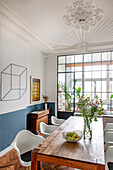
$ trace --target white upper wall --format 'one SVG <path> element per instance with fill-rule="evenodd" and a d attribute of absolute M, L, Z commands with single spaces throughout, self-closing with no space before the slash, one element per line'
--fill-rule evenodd
<path fill-rule="evenodd" d="M 55 114 L 57 114 L 57 56 L 52 56 L 45 59 L 46 66 L 46 70 L 45 74 L 46 78 L 46 96 L 47 94 L 49 98 L 48 99 L 49 102 L 55 102 Z"/>
<path fill-rule="evenodd" d="M 41 98 L 40 102 L 37 103 L 43 102 L 42 95 L 43 94 L 45 94 L 45 60 L 41 51 L 35 47 L 33 46 L 20 36 L 13 32 L 8 28 L 4 27 L 5 26 L 0 25 L 0 72 L 4 70 L 8 65 L 12 63 L 22 66 L 27 67 L 27 90 L 23 97 L 19 100 L 7 101 L 0 101 L 0 114 L 9 112 L 17 110 L 24 108 L 29 105 L 30 105 L 30 76 L 33 76 L 39 78 L 41 82 L 41 95 L 40 93 Z M 7 82 L 7 77 L 6 79 L 6 84 Z"/>
<path fill-rule="evenodd" d="M 56 95 L 57 97 L 57 58 L 56 56 L 52 56 L 50 57 L 49 57 L 45 59 L 46 67 L 46 74 L 45 72 L 46 78 L 46 95 L 50 96 L 49 97 L 48 101 L 49 100 L 51 102 L 55 102 L 57 99 Z"/>

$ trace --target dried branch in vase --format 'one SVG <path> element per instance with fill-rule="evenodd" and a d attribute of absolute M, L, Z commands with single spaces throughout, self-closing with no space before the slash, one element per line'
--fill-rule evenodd
<path fill-rule="evenodd" d="M 46 104 L 48 100 L 48 96 L 46 95 L 42 95 L 42 96 L 44 100 Z"/>

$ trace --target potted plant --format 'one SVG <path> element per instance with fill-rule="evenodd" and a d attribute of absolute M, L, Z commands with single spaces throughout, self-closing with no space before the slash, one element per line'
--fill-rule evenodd
<path fill-rule="evenodd" d="M 84 118 L 84 128 L 83 133 L 85 138 L 92 138 L 92 121 L 93 119 L 96 123 L 97 119 L 97 116 L 101 116 L 104 112 L 103 105 L 103 101 L 100 99 L 99 98 L 96 94 L 96 96 L 94 100 L 91 100 L 90 97 L 89 97 L 82 95 L 80 96 L 79 94 L 78 99 L 78 107 L 81 114 Z"/>

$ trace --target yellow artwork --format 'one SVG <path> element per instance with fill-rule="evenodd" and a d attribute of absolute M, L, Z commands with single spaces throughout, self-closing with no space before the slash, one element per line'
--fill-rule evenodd
<path fill-rule="evenodd" d="M 39 79 L 32 77 L 31 78 L 31 103 L 37 101 L 41 100 L 40 99 L 40 79 Z"/>

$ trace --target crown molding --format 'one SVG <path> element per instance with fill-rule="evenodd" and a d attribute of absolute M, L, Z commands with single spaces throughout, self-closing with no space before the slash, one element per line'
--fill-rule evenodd
<path fill-rule="evenodd" d="M 1 1 L 0 2 L 0 24 L 1 24 L 5 26 L 16 33 L 17 34 L 19 35 L 25 39 L 30 42 L 34 41 L 36 45 L 36 42 L 39 47 L 39 44 L 49 51 L 52 51 L 53 50 L 47 41 L 42 37 L 40 33 L 36 32 L 26 23 L 25 22 L 25 21 L 21 19 L 23 18 L 21 18 L 8 7 Z"/>
<path fill-rule="evenodd" d="M 67 49 L 67 47 L 63 48 L 58 48 L 54 49 L 54 54 L 52 53 L 47 55 L 47 57 L 49 57 L 61 55 L 67 55 L 78 54 L 91 53 L 96 52 L 100 52 L 113 51 L 113 41 L 112 41 L 108 43 L 106 42 L 100 43 L 96 43 L 88 44 L 88 48 L 87 50 L 83 52 L 77 51 L 76 46 L 76 45 L 68 47 Z"/>

